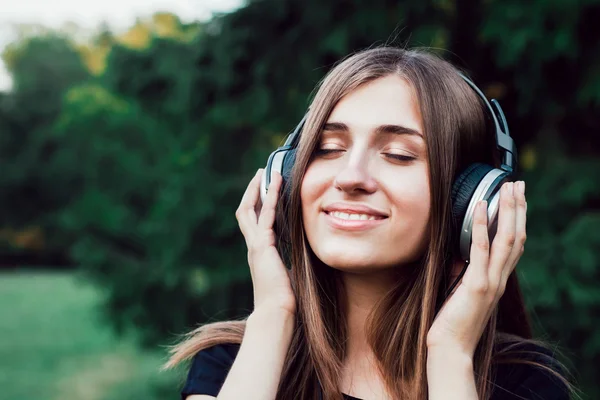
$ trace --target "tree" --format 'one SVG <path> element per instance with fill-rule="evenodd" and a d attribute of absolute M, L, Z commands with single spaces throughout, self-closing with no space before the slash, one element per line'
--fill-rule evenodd
<path fill-rule="evenodd" d="M 0 198 L 2 218 L 5 229 L 17 231 L 35 226 L 40 226 L 52 233 L 52 227 L 48 217 L 51 212 L 64 205 L 68 200 L 67 193 L 57 191 L 50 177 L 45 174 L 44 165 L 54 146 L 60 145 L 48 141 L 48 131 L 55 118 L 59 115 L 62 96 L 68 88 L 87 79 L 88 74 L 77 53 L 68 39 L 58 34 L 49 34 L 45 36 L 26 37 L 8 46 L 2 55 L 13 78 L 13 89 L 10 93 L 3 95 L 0 104 L 0 127 L 2 131 L 3 144 L 0 149 L 0 156 L 3 160 L 2 191 Z M 51 252 L 55 250 L 56 244 L 51 233 L 48 238 L 41 239 L 48 248 L 42 251 Z"/>

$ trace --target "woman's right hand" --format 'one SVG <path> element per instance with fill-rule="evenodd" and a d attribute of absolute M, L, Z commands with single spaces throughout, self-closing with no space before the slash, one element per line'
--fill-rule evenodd
<path fill-rule="evenodd" d="M 282 182 L 281 174 L 276 173 L 270 183 L 269 189 L 264 204 L 260 205 L 260 183 L 264 169 L 259 169 L 249 184 L 235 213 L 240 229 L 245 239 L 248 250 L 248 259 L 254 291 L 254 309 L 277 308 L 296 314 L 296 300 L 292 289 L 288 272 L 277 250 L 275 234 L 273 228 L 276 207 Z"/>

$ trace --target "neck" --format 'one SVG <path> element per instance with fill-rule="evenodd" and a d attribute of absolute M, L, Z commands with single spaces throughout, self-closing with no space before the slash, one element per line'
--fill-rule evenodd
<path fill-rule="evenodd" d="M 370 273 L 364 273 L 360 274 L 345 272 L 342 274 L 347 302 L 346 314 L 348 334 L 346 353 L 349 360 L 371 359 L 372 352 L 368 344 L 366 332 L 366 322 L 369 315 L 374 309 L 375 305 L 379 301 L 396 285 L 399 278 L 397 272 L 397 268 L 392 269 L 386 269 Z"/>

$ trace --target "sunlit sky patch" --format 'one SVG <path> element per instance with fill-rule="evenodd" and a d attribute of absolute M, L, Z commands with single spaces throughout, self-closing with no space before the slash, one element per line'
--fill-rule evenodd
<path fill-rule="evenodd" d="M 46 27 L 58 29 L 69 23 L 80 32 L 94 32 L 103 22 L 116 32 L 125 30 L 133 25 L 136 19 L 148 17 L 157 12 L 171 12 L 179 16 L 183 22 L 209 19 L 213 12 L 228 12 L 234 10 L 243 4 L 243 0 L 100 0 L 92 1 L 70 0 L 0 0 L 0 52 L 12 41 L 17 37 L 15 25 L 24 24 L 38 24 Z M 11 87 L 11 80 L 3 64 L 0 60 L 0 91 L 7 90 Z"/>

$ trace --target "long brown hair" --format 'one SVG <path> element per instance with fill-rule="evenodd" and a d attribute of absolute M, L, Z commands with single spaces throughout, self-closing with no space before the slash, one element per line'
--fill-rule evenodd
<path fill-rule="evenodd" d="M 447 286 L 454 255 L 451 210 L 451 186 L 457 174 L 474 161 L 497 165 L 497 155 L 494 150 L 494 137 L 486 122 L 487 115 L 478 96 L 464 81 L 451 64 L 424 50 L 380 47 L 359 52 L 347 58 L 334 67 L 321 82 L 312 102 L 301 137 L 289 185 L 289 198 L 279 206 L 277 224 L 281 243 L 290 243 L 286 248 L 280 247 L 291 265 L 291 279 L 298 305 L 296 325 L 286 358 L 276 399 L 317 399 L 318 384 L 322 387 L 324 399 L 342 400 L 339 384 L 346 348 L 346 305 L 340 272 L 323 264 L 313 253 L 307 240 L 302 222 L 300 186 L 318 143 L 321 129 L 338 101 L 359 86 L 379 78 L 395 74 L 406 80 L 412 88 L 420 108 L 428 154 L 431 203 L 428 246 L 421 258 L 410 270 L 409 279 L 404 276 L 375 306 L 367 322 L 368 341 L 378 360 L 378 368 L 393 399 L 425 400 L 427 396 L 426 363 L 427 358 L 426 335 L 441 304 L 441 296 Z M 474 369 L 479 398 L 489 399 L 493 388 L 495 364 L 511 362 L 534 364 L 558 377 L 571 391 L 575 390 L 561 373 L 537 362 L 516 357 L 509 358 L 511 345 L 497 352 L 498 344 L 527 342 L 547 347 L 542 341 L 532 339 L 531 327 L 516 275 L 513 271 L 508 280 L 505 291 L 483 334 L 474 354 Z M 220 343 L 241 343 L 246 321 L 227 321 L 204 325 L 187 334 L 184 340 L 172 348 L 166 369 L 192 357 L 201 350 Z"/>

